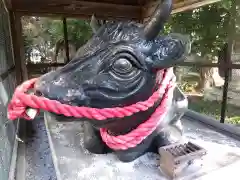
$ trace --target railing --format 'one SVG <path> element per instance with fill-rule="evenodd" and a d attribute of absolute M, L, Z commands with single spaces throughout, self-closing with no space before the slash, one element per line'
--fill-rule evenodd
<path fill-rule="evenodd" d="M 189 108 L 195 111 L 199 111 L 199 112 L 220 120 L 221 123 L 225 123 L 226 121 L 230 123 L 239 124 L 240 122 L 240 111 L 238 110 L 240 106 L 240 96 L 238 101 L 238 94 L 240 95 L 240 90 L 234 90 L 234 84 L 238 85 L 238 78 L 240 80 L 240 71 L 238 72 L 240 68 L 240 64 L 235 63 L 230 60 L 233 59 L 229 56 L 227 61 L 223 61 L 219 63 L 208 63 L 190 62 L 186 62 L 178 65 L 177 69 L 192 68 L 204 69 L 208 69 L 210 76 L 211 81 L 214 81 L 213 77 L 214 70 L 215 74 L 219 75 L 219 69 L 221 72 L 222 77 L 218 77 L 222 82 L 219 88 L 213 85 L 204 90 L 204 92 L 189 93 L 186 86 L 188 85 L 191 86 L 191 82 L 184 84 L 184 80 L 180 79 L 178 83 L 189 97 Z M 176 69 L 176 75 L 178 76 L 181 72 L 179 73 Z M 184 73 L 180 75 L 184 77 Z M 187 72 L 188 77 L 190 72 Z M 201 104 L 202 102 L 203 100 L 204 104 Z M 240 62 L 240 55 L 239 60 Z M 240 82 L 239 85 L 240 88 Z"/>
<path fill-rule="evenodd" d="M 189 61 L 183 62 L 175 66 L 176 74 L 177 78 L 179 76 L 189 75 L 188 69 L 186 74 L 178 72 L 187 68 L 196 69 L 196 68 L 201 69 L 200 72 L 204 69 L 208 69 L 210 76 L 209 78 L 212 79 L 213 71 L 220 70 L 222 77 L 218 78 L 222 80 L 222 86 L 218 87 L 213 86 L 207 89 L 203 92 L 189 93 L 185 86 L 191 86 L 191 82 L 187 82 L 187 83 L 183 80 L 178 80 L 179 85 L 182 89 L 188 95 L 189 101 L 189 109 L 205 114 L 214 118 L 218 120 L 222 123 L 228 122 L 229 123 L 240 124 L 240 111 L 238 110 L 240 106 L 240 96 L 239 97 L 239 102 L 238 104 L 237 96 L 235 101 L 233 97 L 240 95 L 240 74 L 240 70 L 238 75 L 238 71 L 240 68 L 240 54 L 239 57 L 239 63 L 235 62 L 238 58 L 238 54 L 235 58 L 234 62 L 231 61 L 233 55 L 229 56 L 228 60 L 224 59 L 217 63 L 213 63 L 204 61 L 196 61 L 198 62 Z M 34 77 L 34 75 L 40 76 L 38 75 L 44 74 L 59 67 L 63 66 L 67 63 L 45 63 L 31 64 L 26 65 L 29 72 L 29 76 Z M 235 91 L 231 87 L 238 78 L 239 80 L 239 92 Z M 229 75 L 233 74 L 232 77 Z M 227 54 L 229 52 L 224 52 Z M 219 75 L 219 72 L 216 74 Z"/>
<path fill-rule="evenodd" d="M 217 119 L 219 119 L 221 123 L 224 123 L 226 119 L 228 120 L 234 117 L 240 124 L 240 111 L 238 114 L 238 109 L 240 106 L 240 100 L 238 106 L 238 103 L 230 103 L 231 97 L 229 99 L 229 85 L 238 78 L 240 78 L 240 74 L 239 77 L 234 76 L 238 73 L 238 69 L 240 69 L 240 64 L 230 62 L 228 64 L 223 62 L 221 63 L 214 63 L 192 62 L 184 62 L 175 66 L 176 74 L 177 78 L 179 75 L 179 69 L 190 68 L 209 68 L 211 71 L 216 70 L 221 70 L 221 73 L 225 75 L 223 77 L 219 77 L 223 82 L 220 88 L 211 87 L 207 90 L 207 93 L 213 93 L 212 96 L 214 96 L 214 92 L 216 97 L 209 98 L 205 99 L 205 104 L 201 104 L 204 98 L 204 92 L 202 94 L 198 92 L 194 93 L 189 93 L 184 87 L 184 80 L 178 80 L 179 85 L 182 89 L 189 97 L 190 104 L 189 107 L 191 109 L 211 116 L 211 111 L 218 111 L 217 114 L 214 112 L 212 112 L 212 116 Z M 29 64 L 27 65 L 30 75 L 38 74 L 39 75 L 46 73 L 53 68 L 61 67 L 65 65 L 65 63 L 40 63 L 38 64 Z M 232 71 L 237 71 L 233 75 L 233 78 L 229 77 Z M 235 91 L 235 95 L 240 94 L 240 89 L 239 92 Z M 210 72 L 210 78 L 212 78 L 212 72 Z M 218 91 L 218 95 L 216 95 L 216 91 Z M 184 76 L 184 73 L 179 76 Z M 195 97 L 195 101 L 193 96 L 199 96 Z M 231 82 L 230 79 L 234 79 Z M 234 96 L 231 93 L 230 96 Z M 193 102 L 198 100 L 198 102 Z M 189 75 L 189 72 L 186 73 Z M 230 122 L 234 121 L 234 119 Z M 205 91 L 205 97 L 206 93 Z"/>

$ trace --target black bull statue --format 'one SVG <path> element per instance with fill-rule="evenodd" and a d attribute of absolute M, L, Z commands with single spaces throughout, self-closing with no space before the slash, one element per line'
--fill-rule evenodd
<path fill-rule="evenodd" d="M 35 85 L 36 93 L 53 100 L 57 100 L 62 103 L 77 106 L 82 106 L 94 108 L 105 108 L 124 107 L 138 102 L 147 100 L 156 89 L 157 73 L 160 70 L 172 68 L 173 64 L 184 60 L 189 50 L 185 41 L 178 36 L 173 34 L 158 36 L 164 25 L 171 13 L 172 7 L 172 0 L 164 0 L 159 6 L 148 23 L 144 25 L 134 22 L 119 22 L 117 23 L 109 22 L 98 28 L 97 24 L 92 19 L 92 24 L 94 28 L 94 35 L 78 52 L 76 56 L 64 67 L 53 72 L 48 73 L 39 78 Z M 60 121 L 65 120 L 82 120 L 84 124 L 84 145 L 90 152 L 100 154 L 114 152 L 121 161 L 128 162 L 137 158 L 147 152 L 157 152 L 159 147 L 175 141 L 173 134 L 182 133 L 181 123 L 180 119 L 184 112 L 183 109 L 187 108 L 187 103 L 181 103 L 185 98 L 176 86 L 173 92 L 173 97 L 168 99 L 168 107 L 162 122 L 166 122 L 155 130 L 139 144 L 133 147 L 123 150 L 117 150 L 109 148 L 102 140 L 100 134 L 100 128 L 105 128 L 113 136 L 124 135 L 136 128 L 151 116 L 161 102 L 161 98 L 150 108 L 145 111 L 141 111 L 130 116 L 99 121 L 83 118 L 79 119 L 75 118 L 70 118 L 50 113 L 50 117 Z"/>

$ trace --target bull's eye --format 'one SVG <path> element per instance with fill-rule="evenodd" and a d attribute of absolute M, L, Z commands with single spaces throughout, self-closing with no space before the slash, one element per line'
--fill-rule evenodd
<path fill-rule="evenodd" d="M 120 58 L 114 62 L 112 66 L 113 70 L 118 73 L 121 74 L 125 74 L 131 72 L 133 67 L 132 63 L 127 59 L 125 58 Z"/>

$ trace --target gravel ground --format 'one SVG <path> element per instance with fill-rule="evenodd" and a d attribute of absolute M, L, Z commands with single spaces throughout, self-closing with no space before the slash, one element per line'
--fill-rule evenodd
<path fill-rule="evenodd" d="M 26 180 L 57 180 L 56 175 L 54 167 L 50 149 L 47 134 L 45 125 L 43 119 L 43 115 L 41 115 L 33 121 L 27 123 L 27 130 L 26 147 L 25 151 L 26 159 Z"/>

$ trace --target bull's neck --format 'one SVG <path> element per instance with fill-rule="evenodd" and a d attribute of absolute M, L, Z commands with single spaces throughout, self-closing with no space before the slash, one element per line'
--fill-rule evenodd
<path fill-rule="evenodd" d="M 160 100 L 156 102 L 154 106 L 145 111 L 141 111 L 131 116 L 126 117 L 118 119 L 116 119 L 111 123 L 109 123 L 107 127 L 108 131 L 109 134 L 114 136 L 127 134 L 128 133 L 134 129 L 135 129 L 141 124 L 149 119 L 159 105 L 160 104 Z"/>

